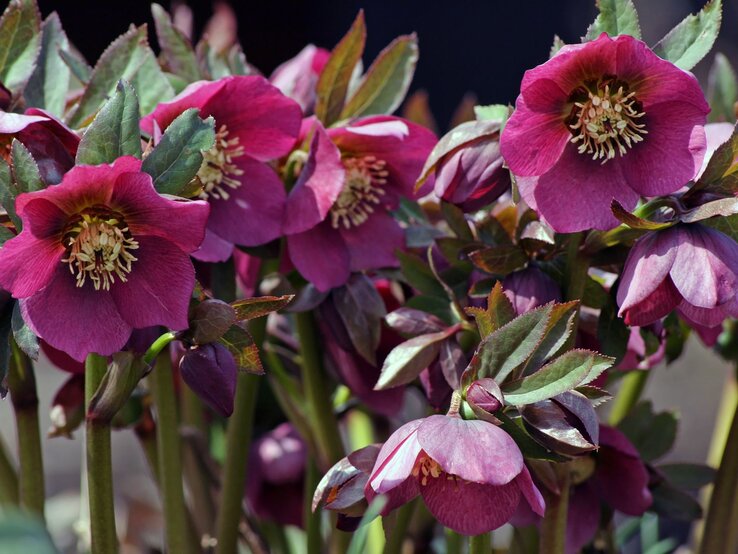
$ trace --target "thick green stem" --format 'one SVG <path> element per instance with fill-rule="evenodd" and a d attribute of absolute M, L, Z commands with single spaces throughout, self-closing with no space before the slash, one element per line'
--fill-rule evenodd
<path fill-rule="evenodd" d="M 611 409 L 609 419 L 610 425 L 615 426 L 627 415 L 640 398 L 645 387 L 650 371 L 645 371 L 635 370 L 629 372 L 623 377 L 621 386 L 616 396 Z"/>
<path fill-rule="evenodd" d="M 446 554 L 462 554 L 465 540 L 463 536 L 449 529 L 445 529 Z"/>
<path fill-rule="evenodd" d="M 491 554 L 491 533 L 486 533 L 484 534 L 478 535 L 470 537 L 469 542 L 469 554 Z"/>
<path fill-rule="evenodd" d="M 19 505 L 19 484 L 17 471 L 10 457 L 4 440 L 0 436 L 0 505 Z"/>
<path fill-rule="evenodd" d="M 314 512 L 312 510 L 312 500 L 313 494 L 320 480 L 321 476 L 314 459 L 310 458 L 307 462 L 305 480 L 304 503 L 304 513 L 306 529 L 306 540 L 307 554 L 320 554 L 322 549 L 321 520 L 321 512 L 319 509 Z"/>
<path fill-rule="evenodd" d="M 308 416 L 316 442 L 321 454 L 321 464 L 325 470 L 345 455 L 338 426 L 329 394 L 329 389 L 326 385 L 327 379 L 323 368 L 318 338 L 315 328 L 313 317 L 310 312 L 300 312 L 295 314 L 296 328 L 299 340 L 302 360 L 302 370 L 303 384 L 307 407 Z"/>
<path fill-rule="evenodd" d="M 115 524 L 111 442 L 111 428 L 108 420 L 86 418 L 86 439 L 87 471 L 92 550 L 93 554 L 111 554 L 118 551 L 118 543 Z M 86 360 L 85 368 L 85 406 L 86 412 L 107 370 L 107 358 L 96 354 L 89 354 Z"/>
<path fill-rule="evenodd" d="M 35 379 L 32 362 L 18 347 L 12 340 L 12 355 L 8 377 L 8 384 L 16 419 L 18 443 L 19 469 L 19 497 L 21 506 L 33 512 L 43 519 L 45 497 L 44 474 L 38 412 L 38 401 Z"/>
<path fill-rule="evenodd" d="M 738 494 L 738 403 L 734 411 L 723 454 L 713 486 L 703 532 L 703 537 L 699 550 L 699 554 L 734 554 L 738 549 Z"/>
<path fill-rule="evenodd" d="M 189 541 L 187 512 L 184 499 L 182 476 L 182 454 L 180 446 L 179 424 L 170 355 L 166 353 L 157 357 L 155 366 L 149 377 L 153 397 L 157 412 L 157 450 L 159 466 L 159 478 L 163 501 L 167 550 L 172 553 L 183 553 L 194 552 L 198 545 L 194 545 Z"/>
<path fill-rule="evenodd" d="M 546 503 L 546 510 L 541 527 L 540 538 L 540 554 L 564 554 L 565 550 L 567 519 L 570 490 L 570 479 L 569 468 L 556 466 L 560 491 L 559 495 L 544 491 Z"/>
<path fill-rule="evenodd" d="M 234 411 L 228 422 L 226 442 L 228 446 L 224 464 L 220 503 L 216 522 L 217 536 L 217 553 L 222 554 L 233 554 L 237 553 L 238 529 L 242 511 L 242 501 L 247 469 L 248 458 L 253 429 L 254 412 L 260 377 L 240 371 L 238 376 L 234 404 Z M 266 317 L 251 321 L 250 330 L 255 342 L 261 349 L 266 332 Z"/>
<path fill-rule="evenodd" d="M 418 500 L 407 503 L 396 511 L 396 519 L 390 535 L 387 539 L 384 554 L 402 554 L 404 542 L 407 535 L 407 530 L 413 515 Z"/>

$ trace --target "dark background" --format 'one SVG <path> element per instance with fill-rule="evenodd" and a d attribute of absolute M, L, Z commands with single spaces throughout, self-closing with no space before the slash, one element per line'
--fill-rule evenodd
<path fill-rule="evenodd" d="M 248 60 L 267 75 L 280 63 L 295 55 L 308 42 L 330 49 L 348 29 L 359 8 L 365 8 L 368 33 L 364 62 L 366 67 L 377 53 L 397 35 L 416 31 L 419 37 L 420 59 L 412 89 L 423 88 L 429 92 L 431 106 L 441 128 L 445 128 L 454 110 L 466 92 L 474 92 L 481 104 L 514 102 L 523 72 L 547 59 L 554 34 L 569 42 L 576 42 L 596 15 L 594 0 L 366 0 L 362 2 L 353 0 L 231 0 L 238 18 L 240 39 Z M 151 44 L 155 46 L 149 1 L 85 0 L 63 1 L 39 0 L 44 17 L 54 9 L 58 12 L 69 37 L 92 65 L 105 47 L 131 23 L 150 23 Z M 688 14 L 700 10 L 704 0 L 634 0 L 640 14 L 645 42 L 653 45 L 675 24 Z M 738 67 L 738 0 L 724 0 L 723 27 L 718 47 Z M 192 0 L 196 38 L 212 12 L 212 1 Z M 694 70 L 704 83 L 712 54 Z M 161 0 L 162 5 L 169 10 L 169 0 Z"/>

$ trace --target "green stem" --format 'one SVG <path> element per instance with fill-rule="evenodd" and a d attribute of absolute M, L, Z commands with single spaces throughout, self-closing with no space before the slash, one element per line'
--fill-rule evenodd
<path fill-rule="evenodd" d="M 306 540 L 307 554 L 320 554 L 322 549 L 321 520 L 321 511 L 317 508 L 314 513 L 312 510 L 312 500 L 313 494 L 320 480 L 321 477 L 314 458 L 309 458 L 306 468 L 304 499 L 304 513 L 306 529 Z"/>
<path fill-rule="evenodd" d="M 10 457 L 4 440 L 0 436 L 0 505 L 19 505 L 19 488 L 18 475 L 15 467 Z"/>
<path fill-rule="evenodd" d="M 733 415 L 723 454 L 713 486 L 703 532 L 703 537 L 699 550 L 699 554 L 734 554 L 738 548 L 738 527 L 736 523 L 738 519 L 738 403 Z"/>
<path fill-rule="evenodd" d="M 461 535 L 447 528 L 445 530 L 446 554 L 462 554 L 463 549 L 464 545 L 464 537 Z"/>
<path fill-rule="evenodd" d="M 583 298 L 588 276 L 589 259 L 581 250 L 581 246 L 585 235 L 581 232 L 572 235 L 568 241 L 566 256 L 568 282 L 566 286 L 565 297 L 566 301 L 581 300 Z M 572 325 L 572 330 L 568 342 L 570 347 L 573 347 L 579 321 L 579 310 L 577 312 Z"/>
<path fill-rule="evenodd" d="M 195 546 L 189 542 L 187 512 L 184 499 L 182 476 L 182 457 L 180 445 L 179 426 L 170 355 L 166 352 L 157 358 L 155 366 L 149 377 L 153 397 L 157 412 L 157 426 L 156 424 L 160 484 L 163 501 L 167 550 L 172 553 L 185 553 L 193 551 Z"/>
<path fill-rule="evenodd" d="M 325 469 L 338 461 L 345 455 L 338 426 L 329 394 L 329 389 L 326 385 L 327 379 L 322 366 L 322 359 L 320 354 L 318 337 L 315 329 L 313 317 L 310 312 L 300 312 L 295 314 L 296 328 L 299 340 L 302 360 L 302 368 L 303 384 L 307 407 L 308 416 L 316 442 L 321 454 L 321 464 Z"/>
<path fill-rule="evenodd" d="M 260 377 L 239 371 L 234 402 L 234 411 L 228 422 L 226 442 L 228 446 L 224 464 L 220 503 L 216 521 L 217 539 L 217 554 L 233 554 L 237 553 L 238 528 L 242 512 L 242 501 L 247 469 L 248 458 L 253 429 L 254 412 Z M 255 342 L 261 349 L 266 333 L 266 316 L 251 322 L 250 329 Z"/>
<path fill-rule="evenodd" d="M 32 362 L 11 339 L 12 355 L 8 377 L 8 384 L 10 391 L 12 404 L 15 412 L 18 442 L 19 470 L 19 497 L 21 506 L 33 512 L 43 519 L 45 497 L 44 474 L 38 412 L 38 399 Z"/>
<path fill-rule="evenodd" d="M 540 539 L 540 554 L 563 554 L 565 549 L 568 506 L 570 493 L 570 476 L 568 468 L 555 466 L 557 471 L 560 491 L 559 495 L 545 491 L 546 509 L 541 526 Z"/>
<path fill-rule="evenodd" d="M 470 537 L 469 542 L 469 554 L 491 554 L 491 533 L 486 533 L 484 534 L 478 535 Z"/>
<path fill-rule="evenodd" d="M 144 355 L 143 358 L 147 364 L 151 364 L 163 349 L 169 345 L 176 337 L 175 333 L 170 331 L 163 334 L 155 340 Z"/>
<path fill-rule="evenodd" d="M 396 511 L 396 517 L 395 524 L 390 535 L 387 539 L 384 554 L 402 554 L 404 542 L 407 535 L 407 531 L 418 500 L 414 500 L 404 505 Z"/>
<path fill-rule="evenodd" d="M 623 377 L 621 386 L 616 396 L 611 409 L 609 419 L 610 425 L 615 426 L 627 416 L 630 411 L 640 398 L 645 387 L 650 371 L 633 370 L 629 372 Z"/>
<path fill-rule="evenodd" d="M 118 551 L 118 543 L 115 524 L 110 422 L 104 420 L 87 418 L 86 425 L 87 472 L 92 549 L 92 553 L 113 553 Z M 107 370 L 107 358 L 92 353 L 87 356 L 85 367 L 85 408 L 86 412 Z"/>

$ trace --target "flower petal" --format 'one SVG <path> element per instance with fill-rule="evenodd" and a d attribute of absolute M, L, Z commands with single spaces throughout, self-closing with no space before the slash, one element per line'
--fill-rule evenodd
<path fill-rule="evenodd" d="M 381 448 L 366 487 L 380 494 L 385 493 L 403 483 L 411 474 L 421 448 L 417 440 L 417 429 L 424 420 L 413 420 L 399 427 L 388 439 Z"/>
<path fill-rule="evenodd" d="M 524 465 L 521 472 L 515 480 L 515 481 L 520 489 L 522 496 L 528 504 L 533 512 L 539 516 L 543 517 L 545 510 L 545 502 L 541 493 L 534 483 L 528 468 Z"/>
<path fill-rule="evenodd" d="M 211 230 L 206 228 L 204 240 L 198 249 L 190 255 L 194 258 L 204 262 L 217 262 L 226 261 L 234 251 L 234 244 L 220 237 Z"/>
<path fill-rule="evenodd" d="M 396 220 L 388 213 L 384 211 L 377 211 L 369 216 L 365 222 L 357 226 L 353 226 L 347 229 L 341 227 L 338 231 L 343 238 L 350 255 L 350 267 L 352 271 L 361 271 L 386 267 L 398 267 L 399 263 L 395 255 L 395 250 L 405 250 L 405 233 Z"/>
<path fill-rule="evenodd" d="M 32 295 L 49 284 L 60 267 L 66 271 L 66 277 L 73 279 L 66 265 L 60 262 L 64 256 L 65 249 L 59 239 L 37 239 L 28 230 L 6 242 L 0 250 L 0 284 L 17 298 L 25 298 Z"/>
<path fill-rule="evenodd" d="M 299 272 L 319 290 L 324 291 L 340 286 L 346 282 L 350 274 L 350 254 L 340 234 L 332 228 L 329 222 L 324 222 L 305 232 L 287 236 L 288 251 L 290 259 Z"/>

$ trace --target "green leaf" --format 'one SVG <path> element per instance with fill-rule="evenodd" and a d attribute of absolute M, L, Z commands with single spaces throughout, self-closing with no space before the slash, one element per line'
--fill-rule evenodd
<path fill-rule="evenodd" d="M 535 350 L 542 341 L 547 328 L 551 313 L 552 304 L 535 309 L 523 314 L 484 338 L 478 347 L 470 364 L 470 374 L 473 379 L 492 377 L 500 384 L 517 367 L 523 364 Z"/>
<path fill-rule="evenodd" d="M 575 349 L 567 352 L 546 365 L 531 375 L 520 380 L 511 382 L 502 387 L 506 403 L 516 406 L 530 404 L 544 400 L 573 389 L 580 384 L 586 384 L 594 379 L 613 364 L 613 359 L 588 350 Z"/>
<path fill-rule="evenodd" d="M 678 67 L 685 70 L 690 70 L 710 51 L 719 33 L 722 15 L 722 0 L 710 0 L 698 14 L 688 16 L 670 31 L 657 43 L 653 49 L 656 54 L 673 63 Z"/>
<path fill-rule="evenodd" d="M 138 95 L 141 112 L 145 114 L 150 113 L 154 110 L 158 103 L 169 101 L 175 96 L 175 92 L 174 88 L 165 74 L 161 69 L 155 55 L 149 47 L 146 47 L 145 57 L 143 62 L 133 76 L 131 82 Z"/>
<path fill-rule="evenodd" d="M 633 444 L 639 452 L 643 461 L 650 462 L 666 454 L 671 448 L 676 438 L 678 423 L 677 416 L 671 412 L 654 413 L 651 401 L 642 401 L 637 404 L 618 426 Z"/>
<path fill-rule="evenodd" d="M 11 146 L 12 169 L 15 183 L 18 193 L 39 191 L 45 188 L 45 185 L 41 178 L 38 167 L 33 157 L 25 145 L 16 139 L 14 139 Z"/>
<path fill-rule="evenodd" d="M 387 503 L 387 498 L 383 495 L 378 495 L 372 501 L 361 519 L 358 527 L 354 532 L 348 547 L 347 554 L 361 554 L 366 552 L 366 544 L 369 533 L 369 523 L 379 516 Z"/>
<path fill-rule="evenodd" d="M 600 13 L 588 29 L 584 40 L 595 40 L 602 32 L 606 33 L 612 37 L 619 35 L 630 35 L 638 39 L 642 37 L 637 13 L 632 0 L 597 0 L 596 3 Z"/>
<path fill-rule="evenodd" d="M 189 318 L 189 328 L 188 337 L 193 343 L 201 345 L 218 341 L 238 320 L 235 309 L 226 302 L 216 299 L 208 298 L 198 304 L 190 309 Z"/>
<path fill-rule="evenodd" d="M 363 53 L 366 37 L 366 31 L 363 10 L 360 10 L 350 29 L 333 50 L 320 76 L 316 89 L 316 98 L 315 115 L 327 126 L 338 120 L 343 109 L 345 100 L 352 74 Z"/>
<path fill-rule="evenodd" d="M 468 222 L 462 210 L 455 205 L 444 201 L 440 201 L 441 211 L 445 220 L 455 235 L 460 239 L 467 241 L 472 241 L 474 238 Z"/>
<path fill-rule="evenodd" d="M 11 321 L 11 325 L 14 338 L 19 348 L 33 360 L 37 360 L 39 352 L 39 342 L 38 338 L 35 334 L 26 324 L 21 315 L 19 303 L 15 303 L 13 309 Z"/>
<path fill-rule="evenodd" d="M 376 351 L 379 345 L 381 333 L 382 320 L 386 314 L 384 302 L 381 296 L 369 278 L 362 274 L 353 274 L 345 285 L 332 291 L 331 296 L 335 307 L 352 344 L 358 353 L 371 365 L 376 366 Z"/>
<path fill-rule="evenodd" d="M 27 514 L 8 509 L 3 511 L 3 516 L 0 520 L 0 538 L 3 554 L 58 554 L 59 552 L 55 547 L 48 532 L 43 525 L 40 520 Z"/>
<path fill-rule="evenodd" d="M 418 256 L 414 254 L 403 252 L 399 250 L 395 253 L 399 260 L 402 274 L 408 284 L 422 293 L 430 296 L 447 297 L 444 288 L 438 281 L 429 266 Z"/>
<path fill-rule="evenodd" d="M 600 349 L 603 354 L 613 357 L 619 362 L 625 354 L 630 336 L 630 329 L 625 324 L 622 318 L 618 317 L 618 307 L 613 291 L 608 297 L 608 302 L 602 307 L 600 316 L 597 322 L 597 336 L 600 343 Z"/>
<path fill-rule="evenodd" d="M 412 381 L 437 358 L 440 350 L 441 342 L 459 330 L 455 325 L 443 331 L 420 335 L 402 343 L 390 351 L 384 362 L 375 390 L 382 390 L 406 384 Z"/>
<path fill-rule="evenodd" d="M 156 190 L 163 194 L 178 195 L 183 191 L 196 175 L 202 163 L 203 158 L 202 151 L 206 151 L 212 147 L 215 141 L 214 122 L 212 116 L 202 121 L 196 108 L 190 108 L 178 116 L 167 128 L 160 141 L 143 163 L 142 170 L 148 173 L 152 176 Z"/>
<path fill-rule="evenodd" d="M 157 38 L 166 68 L 172 73 L 181 77 L 190 83 L 202 78 L 196 56 L 190 41 L 180 30 L 173 26 L 170 16 L 160 5 L 154 3 L 151 7 L 152 14 L 155 24 Z"/>
<path fill-rule="evenodd" d="M 738 100 L 738 82 L 735 71 L 728 60 L 726 56 L 719 52 L 715 56 L 714 61 L 709 73 L 707 95 L 711 109 L 708 119 L 711 122 L 715 122 L 724 121 L 734 123 L 736 119 L 735 105 Z"/>
<path fill-rule="evenodd" d="M 522 417 L 511 418 L 500 410 L 495 415 L 502 423 L 501 428 L 511 436 L 519 447 L 525 458 L 539 459 L 553 461 L 562 461 L 567 459 L 551 451 L 532 438 L 524 427 Z"/>
<path fill-rule="evenodd" d="M 340 119 L 377 114 L 391 114 L 400 106 L 407 92 L 413 77 L 418 59 L 418 50 L 417 37 L 414 33 L 410 35 L 401 36 L 392 41 L 376 58 L 364 76 L 362 81 L 341 112 Z"/>
<path fill-rule="evenodd" d="M 495 104 L 491 105 L 478 105 L 474 106 L 474 113 L 477 121 L 485 121 L 489 120 L 493 121 L 497 121 L 504 124 L 510 115 L 511 109 L 508 105 L 500 104 Z"/>
<path fill-rule="evenodd" d="M 17 93 L 21 91 L 34 71 L 41 46 L 41 22 L 40 13 L 34 0 L 12 0 L 0 18 L 0 82 L 13 93 Z"/>
<path fill-rule="evenodd" d="M 701 518 L 703 514 L 701 506 L 693 496 L 672 486 L 666 482 L 661 482 L 652 489 L 653 503 L 649 509 L 660 515 L 671 519 L 683 521 L 693 521 Z M 675 545 L 671 545 L 671 547 L 660 552 L 672 552 Z"/>
<path fill-rule="evenodd" d="M 114 40 L 101 55 L 92 72 L 89 81 L 81 98 L 75 110 L 69 117 L 68 124 L 73 127 L 84 126 L 107 98 L 114 93 L 117 84 L 120 79 L 131 80 L 136 72 L 146 59 L 147 51 L 147 28 L 145 24 L 139 27 L 132 27 L 125 33 Z"/>
<path fill-rule="evenodd" d="M 234 301 L 231 305 L 236 310 L 236 316 L 239 321 L 245 321 L 261 317 L 284 308 L 294 299 L 294 295 L 286 295 L 282 296 L 263 296 Z"/>
<path fill-rule="evenodd" d="M 80 142 L 76 157 L 76 164 L 100 165 L 113 162 L 121 156 L 132 156 L 141 159 L 141 142 L 139 126 L 139 108 L 137 96 L 131 84 L 125 81 L 120 81 L 113 96 L 105 103 L 85 132 Z"/>
<path fill-rule="evenodd" d="M 666 228 L 672 226 L 674 222 L 654 222 L 639 217 L 627 211 L 617 200 L 613 199 L 611 203 L 611 210 L 614 216 L 621 222 L 629 226 L 630 228 L 640 230 L 657 230 Z"/>
<path fill-rule="evenodd" d="M 12 173 L 10 168 L 4 160 L 0 160 L 0 204 L 6 211 L 10 219 L 18 232 L 22 229 L 22 223 L 20 219 L 16 214 L 15 209 L 15 198 L 17 195 L 13 181 Z"/>
<path fill-rule="evenodd" d="M 68 49 L 60 49 L 59 54 L 62 60 L 71 71 L 73 76 L 85 86 L 89 83 L 93 70 L 79 52 L 72 48 Z"/>
<path fill-rule="evenodd" d="M 557 35 L 554 35 L 553 42 L 549 52 L 549 58 L 553 58 L 566 43 Z"/>
<path fill-rule="evenodd" d="M 716 470 L 709 466 L 700 464 L 684 463 L 671 463 L 667 464 L 659 465 L 656 469 L 665 476 L 671 484 L 680 489 L 697 490 L 713 482 L 716 474 Z"/>
<path fill-rule="evenodd" d="M 512 303 L 504 293 L 501 282 L 497 281 L 493 288 L 488 295 L 486 309 L 474 307 L 469 307 L 465 309 L 466 313 L 474 317 L 481 337 L 484 338 L 505 325 L 514 319 L 516 314 Z"/>
<path fill-rule="evenodd" d="M 550 314 L 544 334 L 543 338 L 529 358 L 522 373 L 525 374 L 538 369 L 549 359 L 556 355 L 565 345 L 571 334 L 574 322 L 578 311 L 579 305 L 579 301 L 572 301 L 565 303 L 554 303 L 551 307 Z"/>
<path fill-rule="evenodd" d="M 26 105 L 44 109 L 60 118 L 65 113 L 66 98 L 71 78 L 71 71 L 60 55 L 58 51 L 69 48 L 69 42 L 56 12 L 52 12 L 46 19 L 42 26 L 42 41 L 37 65 L 24 90 Z"/>
<path fill-rule="evenodd" d="M 259 349 L 249 332 L 245 328 L 239 324 L 234 324 L 218 341 L 225 346 L 233 356 L 237 366 L 240 370 L 259 375 L 264 374 L 264 370 L 259 355 Z"/>
<path fill-rule="evenodd" d="M 472 252 L 469 254 L 469 258 L 476 267 L 488 273 L 496 275 L 506 275 L 524 266 L 528 261 L 528 256 L 521 248 L 516 245 L 504 245 L 494 246 Z"/>

